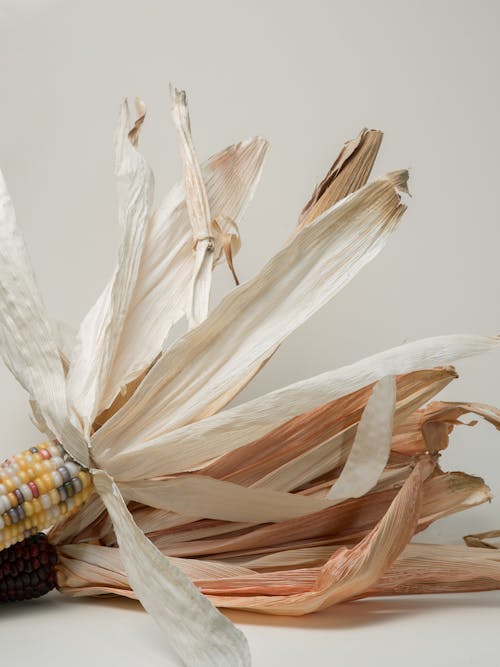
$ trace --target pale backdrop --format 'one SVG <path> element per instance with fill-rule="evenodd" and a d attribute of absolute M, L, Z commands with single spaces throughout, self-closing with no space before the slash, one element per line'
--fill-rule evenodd
<path fill-rule="evenodd" d="M 97 296 L 114 266 L 118 237 L 113 169 L 112 137 L 121 97 L 141 95 L 150 109 L 140 145 L 156 171 L 157 195 L 162 195 L 180 175 L 177 139 L 169 114 L 168 82 L 188 90 L 195 143 L 202 158 L 239 139 L 260 133 L 272 142 L 260 187 L 242 225 L 243 248 L 235 264 L 242 279 L 252 276 L 287 238 L 316 181 L 322 177 L 342 143 L 365 126 L 383 129 L 386 135 L 374 174 L 409 166 L 413 196 L 402 225 L 381 255 L 326 307 L 296 332 L 240 398 L 247 398 L 412 339 L 444 333 L 500 333 L 498 249 L 500 245 L 498 203 L 500 129 L 498 2 L 426 1 L 309 1 L 267 2 L 124 0 L 95 1 L 0 0 L 0 166 L 5 172 L 50 315 L 76 325 Z M 495 494 L 500 493 L 500 434 L 482 425 L 457 431 L 442 466 L 485 476 Z M 0 454 L 7 455 L 33 443 L 38 434 L 29 422 L 26 396 L 2 367 L 0 374 Z M 500 403 L 500 353 L 458 364 L 461 377 L 442 394 L 444 398 Z M 425 538 L 458 541 L 464 533 L 500 527 L 500 500 L 434 525 Z M 215 300 L 232 285 L 224 266 L 217 272 Z"/>

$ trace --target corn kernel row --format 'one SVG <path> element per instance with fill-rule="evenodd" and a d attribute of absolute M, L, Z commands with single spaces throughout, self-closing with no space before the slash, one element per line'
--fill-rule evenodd
<path fill-rule="evenodd" d="M 49 543 L 47 536 L 43 533 L 39 533 L 5 549 L 0 552 L 0 604 L 9 602 L 18 601 L 39 597 L 50 591 L 56 584 L 56 573 L 57 555 L 56 548 Z"/>
<path fill-rule="evenodd" d="M 45 442 L 8 459 L 0 465 L 0 551 L 37 533 L 53 524 L 62 516 L 74 513 L 91 494 L 93 489 L 90 474 L 74 461 L 70 459 L 61 445 L 53 442 Z"/>

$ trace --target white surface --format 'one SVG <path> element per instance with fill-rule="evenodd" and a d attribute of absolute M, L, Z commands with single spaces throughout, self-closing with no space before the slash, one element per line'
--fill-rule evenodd
<path fill-rule="evenodd" d="M 500 46 L 498 38 L 499 2 L 426 1 L 355 1 L 190 2 L 154 0 L 0 1 L 0 166 L 5 171 L 47 304 L 54 317 L 76 324 L 93 301 L 113 268 L 118 236 L 112 170 L 112 134 L 121 97 L 140 93 L 150 111 L 141 143 L 157 174 L 157 195 L 162 195 L 181 172 L 177 141 L 169 116 L 168 81 L 189 90 L 194 138 L 201 158 L 254 132 L 271 139 L 272 148 L 258 193 L 242 227 L 243 248 L 235 266 L 243 279 L 253 275 L 287 238 L 300 209 L 344 142 L 365 125 L 385 130 L 385 140 L 374 174 L 409 165 L 413 198 L 404 224 L 381 256 L 326 308 L 294 334 L 240 398 L 247 398 L 417 337 L 456 332 L 500 333 L 498 196 L 500 131 L 497 74 Z M 248 632 L 256 665 L 407 664 L 444 665 L 495 664 L 500 594 L 373 601 L 349 604 L 307 619 L 287 620 L 232 615 Z M 132 603 L 67 601 L 55 597 L 1 611 L 2 662 L 47 665 L 68 660 L 75 665 L 166 665 L 166 646 L 150 619 Z M 497 496 L 500 489 L 499 438 L 492 428 L 459 429 L 443 466 L 485 476 Z M 26 397 L 2 367 L 0 371 L 0 454 L 7 455 L 34 442 L 38 435 L 29 423 Z M 500 404 L 499 354 L 460 364 L 461 377 L 442 396 Z M 424 539 L 457 542 L 464 533 L 500 527 L 498 501 L 438 523 L 427 532 Z M 216 299 L 232 285 L 228 271 L 218 271 Z"/>
<path fill-rule="evenodd" d="M 479 594 L 371 599 L 344 604 L 317 614 L 300 618 L 267 617 L 243 612 L 232 612 L 228 615 L 248 636 L 253 658 L 253 667 L 330 667 L 334 665 L 364 666 L 368 664 L 387 667 L 461 667 L 496 665 L 498 628 L 500 620 L 500 591 Z M 178 662 L 152 620 L 135 602 L 124 600 L 90 600 L 62 598 L 57 592 L 38 600 L 0 609 L 0 628 L 2 640 L 2 664 L 31 665 L 61 665 L 67 663 L 73 667 L 106 666 L 134 667 L 145 665 L 149 667 L 178 667 Z"/>

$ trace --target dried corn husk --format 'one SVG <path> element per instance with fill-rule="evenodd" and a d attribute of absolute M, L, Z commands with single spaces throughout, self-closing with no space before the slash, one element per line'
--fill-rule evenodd
<path fill-rule="evenodd" d="M 442 472 L 437 459 L 462 415 L 472 412 L 499 428 L 500 411 L 477 403 L 426 403 L 458 376 L 450 363 L 500 346 L 500 338 L 462 335 L 441 336 L 410 343 L 280 389 L 230 409 L 225 406 L 267 362 L 287 336 L 345 286 L 385 245 L 405 210 L 400 196 L 407 191 L 408 172 L 399 170 L 367 183 L 383 134 L 367 129 L 345 146 L 303 210 L 291 238 L 254 278 L 236 288 L 210 313 L 208 306 L 213 266 L 224 257 L 234 276 L 233 254 L 240 248 L 238 224 L 259 178 L 267 143 L 258 138 L 234 145 L 200 166 L 193 144 L 185 93 L 173 90 L 173 116 L 180 134 L 184 181 L 154 210 L 152 173 L 137 147 L 145 116 L 144 103 L 137 101 L 137 119 L 131 122 L 126 102 L 122 105 L 116 140 L 118 215 L 123 234 L 116 270 L 104 291 L 81 324 L 75 340 L 50 324 L 34 279 L 3 179 L 0 185 L 0 340 L 5 361 L 28 393 L 35 423 L 50 437 L 54 436 L 93 474 L 95 493 L 79 513 L 53 526 L 50 535 L 59 552 L 59 589 L 70 595 L 118 594 L 138 598 L 167 634 L 185 665 L 250 665 L 246 639 L 214 606 L 248 609 L 269 614 L 302 615 L 351 598 L 405 591 L 478 590 L 499 585 L 498 561 L 489 550 L 408 544 L 413 535 L 440 518 L 490 500 L 490 491 L 482 479 L 459 472 Z M 186 315 L 191 329 L 171 345 L 165 343 L 170 328 Z"/>
<path fill-rule="evenodd" d="M 319 216 L 339 201 L 364 185 L 368 180 L 382 141 L 383 133 L 377 130 L 369 130 L 364 128 L 355 139 L 346 142 L 332 166 L 325 177 L 316 187 L 311 198 L 306 204 L 299 217 L 299 227 L 307 224 Z"/>

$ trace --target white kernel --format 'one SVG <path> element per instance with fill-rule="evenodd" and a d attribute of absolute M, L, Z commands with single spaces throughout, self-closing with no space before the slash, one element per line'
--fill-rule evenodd
<path fill-rule="evenodd" d="M 81 469 L 79 465 L 72 461 L 69 461 L 65 464 L 67 469 L 70 473 L 71 477 L 75 477 Z"/>
<path fill-rule="evenodd" d="M 53 470 L 51 474 L 55 484 L 55 487 L 58 488 L 63 485 L 63 480 L 62 476 L 59 472 L 58 470 Z"/>
<path fill-rule="evenodd" d="M 43 508 L 47 509 L 51 507 L 51 502 L 50 498 L 48 494 L 42 494 L 40 497 L 40 501 Z"/>
<path fill-rule="evenodd" d="M 22 493 L 25 500 L 30 500 L 34 497 L 30 488 L 27 484 L 21 484 L 20 487 L 19 487 Z"/>

